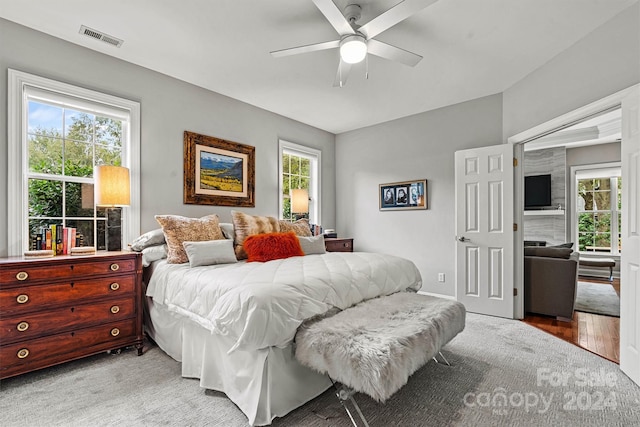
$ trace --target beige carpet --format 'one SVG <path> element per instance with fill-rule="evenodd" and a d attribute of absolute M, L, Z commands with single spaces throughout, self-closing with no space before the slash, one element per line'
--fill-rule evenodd
<path fill-rule="evenodd" d="M 518 321 L 468 314 L 466 329 L 446 347 L 444 353 L 453 366 L 429 363 L 410 378 L 409 383 L 382 406 L 359 394 L 355 396 L 372 426 L 640 426 L 640 389 L 621 373 L 617 365 Z M 201 389 L 197 380 L 180 378 L 180 365 L 153 346 L 140 358 L 132 351 L 116 355 L 105 354 L 2 381 L 0 385 L 0 426 L 247 426 L 246 417 L 221 393 Z M 274 421 L 275 426 L 351 426 L 333 392 L 329 391 L 285 417 Z"/>

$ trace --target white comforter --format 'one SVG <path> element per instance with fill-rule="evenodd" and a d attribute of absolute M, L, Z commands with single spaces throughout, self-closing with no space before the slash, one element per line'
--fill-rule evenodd
<path fill-rule="evenodd" d="M 163 260 L 156 266 L 147 288 L 147 296 L 153 297 L 154 302 L 167 306 L 170 310 L 184 315 L 213 332 L 228 336 L 236 341 L 231 350 L 253 350 L 274 346 L 282 347 L 291 342 L 299 325 L 306 319 L 325 312 L 333 307 L 344 309 L 364 300 L 405 290 L 418 290 L 422 285 L 420 273 L 411 261 L 390 255 L 367 253 L 336 253 L 289 258 L 262 263 L 245 263 L 190 268 L 188 264 L 167 264 Z"/>

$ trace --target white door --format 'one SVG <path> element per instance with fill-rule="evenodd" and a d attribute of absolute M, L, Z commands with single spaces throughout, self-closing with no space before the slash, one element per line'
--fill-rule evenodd
<path fill-rule="evenodd" d="M 456 299 L 463 303 L 468 311 L 472 312 L 509 318 L 513 318 L 513 273 L 514 269 L 513 254 L 513 147 L 511 143 L 455 152 L 455 174 L 456 256 Z"/>
<path fill-rule="evenodd" d="M 635 382 L 640 384 L 640 314 L 638 310 L 640 306 L 640 88 L 636 87 L 634 91 L 623 99 L 622 106 L 622 215 L 622 245 L 620 274 L 621 278 L 620 349 L 620 368 Z"/>

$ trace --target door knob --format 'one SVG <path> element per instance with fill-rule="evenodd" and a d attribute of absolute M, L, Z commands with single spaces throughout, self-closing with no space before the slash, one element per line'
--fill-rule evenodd
<path fill-rule="evenodd" d="M 463 242 L 470 242 L 470 239 L 465 238 L 467 237 L 462 236 L 460 237 L 458 237 L 458 241 Z"/>

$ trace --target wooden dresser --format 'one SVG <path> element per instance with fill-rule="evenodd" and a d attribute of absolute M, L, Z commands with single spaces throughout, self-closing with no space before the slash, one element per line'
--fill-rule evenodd
<path fill-rule="evenodd" d="M 353 252 L 353 238 L 325 238 L 325 244 L 327 252 Z"/>
<path fill-rule="evenodd" d="M 143 346 L 141 276 L 142 270 L 140 254 L 128 252 L 99 252 L 94 255 L 84 256 L 59 256 L 41 259 L 9 258 L 0 259 L 0 378 L 6 378 L 105 351 L 135 345 L 140 356 Z"/>

